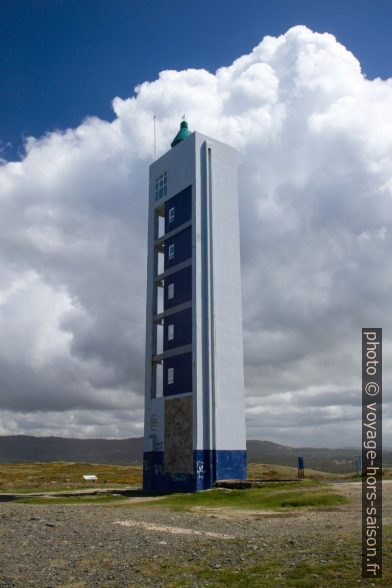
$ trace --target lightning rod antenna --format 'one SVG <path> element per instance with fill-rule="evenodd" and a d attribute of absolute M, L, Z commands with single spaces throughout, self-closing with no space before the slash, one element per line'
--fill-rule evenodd
<path fill-rule="evenodd" d="M 154 160 L 156 160 L 156 116 L 155 114 L 153 118 L 154 130 Z"/>

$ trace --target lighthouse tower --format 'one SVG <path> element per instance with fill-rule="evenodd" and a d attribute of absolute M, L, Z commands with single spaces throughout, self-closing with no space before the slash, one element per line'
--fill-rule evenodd
<path fill-rule="evenodd" d="M 246 449 L 245 426 L 239 226 L 235 149 L 197 132 L 189 133 L 187 121 L 182 121 L 179 132 L 171 144 L 171 149 L 150 166 L 149 190 L 145 395 L 145 416 L 143 486 L 146 491 L 169 491 L 190 492 L 210 488 L 216 480 L 246 478 Z"/>

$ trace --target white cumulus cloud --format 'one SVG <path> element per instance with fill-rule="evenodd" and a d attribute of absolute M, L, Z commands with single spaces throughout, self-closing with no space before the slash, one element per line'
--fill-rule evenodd
<path fill-rule="evenodd" d="M 299 445 L 360 446 L 361 327 L 384 327 L 384 358 L 391 349 L 392 305 L 391 241 L 392 197 L 392 80 L 366 79 L 356 58 L 330 34 L 319 34 L 299 25 L 278 38 L 265 37 L 251 53 L 212 73 L 204 70 L 162 71 L 157 80 L 140 84 L 131 98 L 112 100 L 116 117 L 111 123 L 90 117 L 78 127 L 27 140 L 23 161 L 2 163 L 0 170 L 0 434 L 30 433 L 122 437 L 142 434 L 148 166 L 153 157 L 153 114 L 157 115 L 158 155 L 166 152 L 185 112 L 191 128 L 235 146 L 238 151 L 248 437 Z M 391 400 L 385 393 L 384 430 L 386 444 L 391 445 Z M 384 362 L 385 390 L 392 381 L 387 358 Z"/>

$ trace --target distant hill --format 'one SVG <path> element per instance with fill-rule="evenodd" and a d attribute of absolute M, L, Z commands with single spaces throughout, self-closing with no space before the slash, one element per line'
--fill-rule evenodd
<path fill-rule="evenodd" d="M 46 462 L 59 461 L 65 461 L 125 465 L 141 464 L 143 452 L 143 437 L 118 440 L 94 439 L 80 439 L 53 437 L 15 436 L 0 436 L 0 463 Z M 297 467 L 297 456 L 303 456 L 305 461 L 305 467 L 339 473 L 354 471 L 355 467 L 354 458 L 360 454 L 360 449 L 344 448 L 340 449 L 318 448 L 295 448 L 267 441 L 247 440 L 248 461 L 270 464 L 283 465 Z M 383 456 L 384 465 L 392 466 L 392 450 L 384 450 Z"/>
<path fill-rule="evenodd" d="M 97 463 L 121 465 L 138 464 L 142 463 L 143 447 L 143 437 L 118 440 L 96 439 L 81 439 L 54 437 L 14 436 L 0 436 L 0 463 L 44 462 L 61 461 Z"/>
<path fill-rule="evenodd" d="M 297 460 L 299 456 L 304 457 L 305 468 L 315 469 L 328 472 L 345 473 L 355 471 L 355 458 L 361 453 L 361 449 L 345 448 L 334 449 L 326 448 L 315 448 L 307 447 L 295 448 L 266 441 L 251 440 L 247 441 L 248 461 L 251 462 L 282 465 L 286 466 L 297 467 Z M 392 452 L 390 452 L 390 461 L 392 464 Z"/>

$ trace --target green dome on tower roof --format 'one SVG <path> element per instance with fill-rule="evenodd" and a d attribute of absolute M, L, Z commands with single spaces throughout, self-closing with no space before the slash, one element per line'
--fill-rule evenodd
<path fill-rule="evenodd" d="M 171 145 L 172 148 L 185 139 L 191 134 L 188 128 L 188 124 L 187 121 L 183 120 L 180 125 L 180 129 L 179 131 L 172 142 Z"/>

